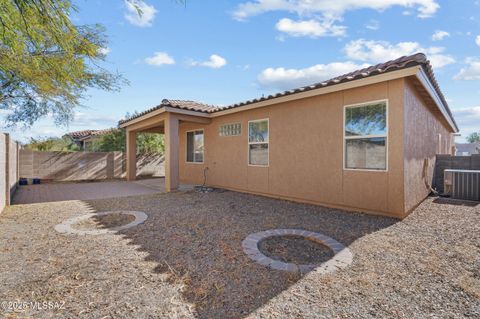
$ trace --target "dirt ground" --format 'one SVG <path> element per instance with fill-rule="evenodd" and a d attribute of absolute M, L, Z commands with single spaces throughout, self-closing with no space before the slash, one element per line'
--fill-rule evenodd
<path fill-rule="evenodd" d="M 231 192 L 198 193 L 184 192 L 87 201 L 71 201 L 11 206 L 0 215 L 0 317 L 11 318 L 388 318 L 478 318 L 480 314 L 480 205 L 459 205 L 455 202 L 429 198 L 403 221 Z M 321 275 L 313 271 L 303 276 L 269 269 L 253 262 L 242 251 L 241 242 L 248 234 L 274 228 L 298 228 L 322 233 L 347 245 L 354 254 L 353 265 L 332 274 Z M 145 223 L 118 233 L 93 236 L 66 235 L 55 232 L 54 226 L 66 219 L 94 211 L 99 211 L 132 210 L 145 212 L 149 216 Z"/>

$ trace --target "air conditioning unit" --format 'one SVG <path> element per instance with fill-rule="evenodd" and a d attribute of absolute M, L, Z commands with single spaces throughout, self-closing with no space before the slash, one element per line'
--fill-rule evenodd
<path fill-rule="evenodd" d="M 444 172 L 444 190 L 445 194 L 452 197 L 450 198 L 476 201 L 480 201 L 480 170 L 466 170 L 446 169 Z"/>

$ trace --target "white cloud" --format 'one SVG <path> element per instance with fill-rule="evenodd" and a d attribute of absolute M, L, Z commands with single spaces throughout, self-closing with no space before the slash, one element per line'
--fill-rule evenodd
<path fill-rule="evenodd" d="M 282 32 L 286 33 L 291 36 L 298 37 L 306 36 L 316 38 L 314 37 L 331 36 L 344 36 L 346 32 L 346 28 L 342 26 L 337 26 L 327 21 L 320 21 L 312 19 L 308 20 L 304 20 L 294 21 L 287 18 L 283 18 L 277 22 L 276 29 Z"/>
<path fill-rule="evenodd" d="M 343 20 L 343 17 L 346 12 L 360 9 L 370 9 L 378 11 L 382 11 L 394 6 L 399 6 L 411 9 L 416 9 L 420 18 L 425 18 L 433 16 L 440 7 L 436 0 L 255 0 L 239 4 L 233 14 L 234 19 L 241 21 L 253 16 L 262 14 L 267 12 L 280 11 L 296 14 L 301 20 L 296 21 L 286 18 L 279 20 L 276 28 L 293 36 L 307 36 L 312 37 L 345 35 L 346 31 L 346 26 L 337 24 Z"/>
<path fill-rule="evenodd" d="M 480 46 L 480 35 L 478 35 L 475 40 L 475 41 L 478 46 Z"/>
<path fill-rule="evenodd" d="M 436 0 L 256 0 L 240 4 L 234 12 L 234 19 L 243 20 L 249 17 L 272 11 L 284 11 L 293 12 L 303 16 L 307 15 L 320 14 L 325 17 L 329 17 L 337 19 L 341 18 L 346 11 L 361 9 L 371 9 L 381 11 L 394 6 L 400 6 L 408 8 L 417 8 L 419 18 L 425 18 L 433 16 L 440 7 Z"/>
<path fill-rule="evenodd" d="M 480 59 L 476 58 L 467 58 L 465 62 L 467 66 L 464 68 L 462 68 L 458 74 L 454 76 L 455 81 L 456 80 L 468 80 L 466 81 L 480 80 Z"/>
<path fill-rule="evenodd" d="M 478 132 L 480 129 L 479 125 L 480 121 L 480 106 L 476 106 L 474 107 L 464 108 L 452 109 L 453 114 L 456 121 L 460 129 L 460 134 L 461 132 L 463 138 L 474 132 Z"/>
<path fill-rule="evenodd" d="M 440 41 L 444 39 L 445 38 L 450 36 L 450 33 L 445 31 L 439 30 L 437 30 L 432 36 L 432 40 L 435 41 Z"/>
<path fill-rule="evenodd" d="M 93 129 L 104 129 L 116 126 L 119 120 L 118 116 L 106 114 L 100 114 L 91 112 L 87 112 L 75 111 L 73 120 L 68 126 L 81 127 L 90 127 Z"/>
<path fill-rule="evenodd" d="M 396 59 L 402 56 L 414 54 L 420 52 L 427 54 L 427 57 L 435 68 L 440 68 L 455 62 L 455 59 L 451 56 L 443 53 L 445 49 L 441 47 L 433 47 L 423 48 L 418 42 L 400 42 L 396 44 L 391 44 L 385 41 L 377 41 L 360 39 L 349 42 L 344 49 L 347 57 L 354 60 L 375 63 L 385 62 L 391 60 Z"/>
<path fill-rule="evenodd" d="M 191 60 L 187 63 L 192 66 L 200 66 L 212 68 L 216 69 L 224 66 L 227 64 L 227 60 L 224 58 L 216 54 L 212 54 L 209 59 L 210 60 L 204 61 L 199 61 Z"/>
<path fill-rule="evenodd" d="M 130 23 L 136 26 L 143 27 L 147 27 L 151 26 L 156 15 L 157 11 L 153 5 L 147 5 L 144 1 L 140 0 L 124 0 L 125 6 L 126 4 L 127 11 L 124 16 Z"/>
<path fill-rule="evenodd" d="M 251 66 L 248 64 L 244 64 L 246 65 L 237 65 L 236 67 L 245 71 L 249 69 L 250 69 Z"/>
<path fill-rule="evenodd" d="M 108 47 L 101 47 L 98 51 L 100 54 L 105 55 L 109 54 L 111 51 L 112 50 Z"/>
<path fill-rule="evenodd" d="M 73 119 L 68 126 L 60 126 L 55 124 L 51 115 L 48 115 L 37 122 L 31 127 L 23 127 L 21 126 L 5 128 L 3 130 L 11 133 L 14 139 L 25 143 L 29 141 L 31 137 L 37 138 L 54 136 L 59 137 L 69 132 L 87 129 L 104 129 L 114 127 L 116 127 L 119 119 L 118 116 L 105 114 L 105 112 L 93 112 L 90 110 L 85 112 L 81 111 L 76 111 Z"/>
<path fill-rule="evenodd" d="M 155 52 L 153 56 L 152 57 L 148 57 L 144 59 L 144 62 L 150 65 L 158 66 L 165 65 L 171 65 L 175 64 L 175 60 L 168 53 L 164 52 Z"/>
<path fill-rule="evenodd" d="M 364 26 L 368 29 L 374 31 L 379 30 L 380 26 L 380 24 L 378 20 L 371 20 Z"/>
<path fill-rule="evenodd" d="M 297 87 L 308 85 L 327 80 L 332 78 L 368 66 L 364 64 L 361 65 L 349 61 L 345 62 L 336 62 L 328 64 L 319 64 L 309 67 L 301 69 L 287 69 L 282 67 L 276 68 L 268 68 L 262 71 L 258 78 L 258 83 L 263 87 L 285 90 Z"/>

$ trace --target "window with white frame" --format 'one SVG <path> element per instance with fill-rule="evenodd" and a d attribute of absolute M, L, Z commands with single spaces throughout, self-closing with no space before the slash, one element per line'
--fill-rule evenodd
<path fill-rule="evenodd" d="M 356 169 L 383 170 L 387 170 L 387 136 L 388 132 L 387 121 L 387 101 L 381 101 L 364 104 L 345 106 L 344 110 L 345 114 L 344 133 L 345 153 L 344 165 L 345 169 Z"/>
<path fill-rule="evenodd" d="M 187 131 L 187 162 L 192 163 L 203 163 L 204 159 L 204 130 L 196 130 L 194 131 Z"/>
<path fill-rule="evenodd" d="M 268 166 L 269 162 L 269 119 L 264 119 L 260 120 L 248 121 L 248 139 L 249 165 L 260 166 Z"/>

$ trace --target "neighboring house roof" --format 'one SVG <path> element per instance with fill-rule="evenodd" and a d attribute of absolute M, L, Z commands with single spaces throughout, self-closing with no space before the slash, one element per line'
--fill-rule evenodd
<path fill-rule="evenodd" d="M 64 135 L 69 136 L 73 139 L 82 139 L 86 137 L 93 135 L 91 134 L 96 130 L 84 130 L 80 131 L 70 132 Z"/>
<path fill-rule="evenodd" d="M 333 78 L 325 81 L 275 94 L 234 104 L 227 106 L 216 106 L 192 101 L 174 100 L 163 99 L 161 104 L 129 118 L 119 121 L 119 125 L 126 123 L 132 120 L 154 111 L 167 106 L 175 108 L 193 111 L 210 114 L 251 104 L 295 94 L 307 91 L 336 85 L 347 82 L 363 79 L 377 75 L 400 70 L 416 66 L 421 66 L 429 80 L 435 91 L 445 106 L 447 112 L 458 131 L 458 127 L 449 108 L 445 98 L 441 91 L 433 73 L 432 66 L 424 53 L 419 53 L 409 56 L 404 56 L 397 59 L 365 68 Z"/>
<path fill-rule="evenodd" d="M 119 129 L 117 128 L 107 128 L 109 129 L 95 130 L 93 131 L 91 135 L 93 136 L 97 136 L 107 134 L 115 131 Z"/>
<path fill-rule="evenodd" d="M 470 154 L 480 154 L 480 142 L 476 142 L 478 143 L 456 143 L 455 145 L 457 154 L 469 153 Z"/>
<path fill-rule="evenodd" d="M 72 132 L 65 134 L 65 135 L 70 137 L 75 140 L 79 140 L 78 141 L 87 139 L 94 136 L 97 136 L 109 133 L 113 131 L 117 130 L 117 128 L 107 128 L 109 129 L 97 130 L 85 130 Z"/>

